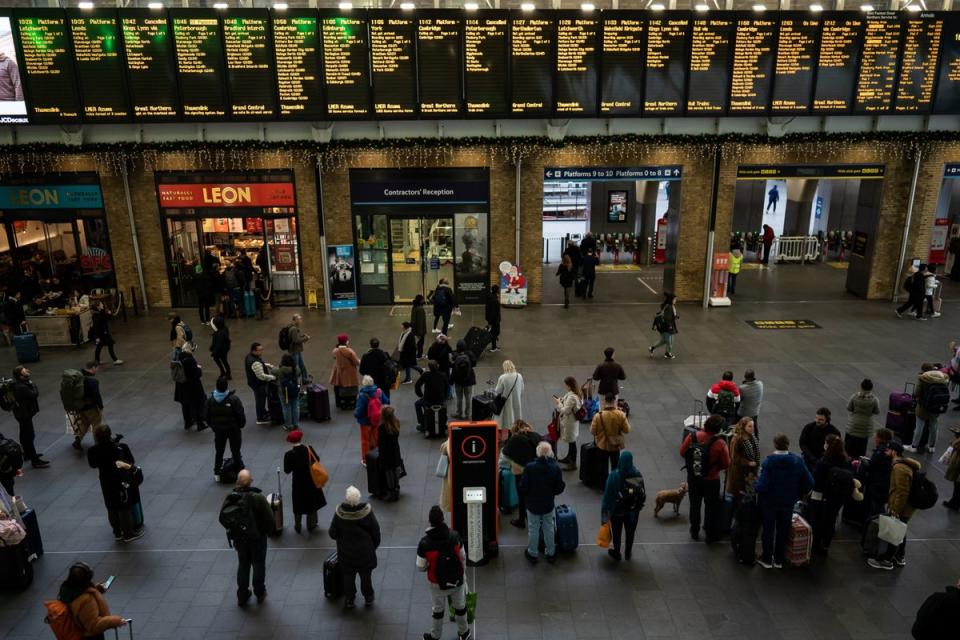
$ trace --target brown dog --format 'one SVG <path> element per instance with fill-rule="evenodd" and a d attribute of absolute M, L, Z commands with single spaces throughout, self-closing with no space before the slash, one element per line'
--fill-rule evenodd
<path fill-rule="evenodd" d="M 679 509 L 680 505 L 688 491 L 688 486 L 686 482 L 682 482 L 679 488 L 674 490 L 665 490 L 659 491 L 656 495 L 656 503 L 654 513 L 655 519 L 667 503 L 673 503 L 675 516 L 679 514 Z"/>

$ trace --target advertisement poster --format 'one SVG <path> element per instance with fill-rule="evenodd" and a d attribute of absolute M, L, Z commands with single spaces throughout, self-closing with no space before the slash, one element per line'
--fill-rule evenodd
<path fill-rule="evenodd" d="M 485 298 L 485 292 L 488 282 L 488 264 L 487 213 L 457 213 L 455 216 L 454 233 L 457 296 L 460 301 L 466 303 L 481 303 Z"/>
<path fill-rule="evenodd" d="M 291 244 L 272 245 L 273 253 L 273 270 L 280 272 L 295 272 L 297 269 L 295 246 Z"/>
<path fill-rule="evenodd" d="M 10 17 L 0 15 L 0 124 L 27 123 L 27 110 L 22 88 L 20 68 L 17 64 Z"/>
<path fill-rule="evenodd" d="M 627 216 L 628 192 L 625 190 L 608 191 L 608 222 L 615 223 L 622 223 L 626 222 Z"/>
<path fill-rule="evenodd" d="M 357 299 L 355 281 L 355 264 L 352 245 L 334 245 L 328 247 L 328 264 L 330 299 L 331 310 L 357 309 Z"/>
<path fill-rule="evenodd" d="M 785 216 L 787 200 L 787 184 L 786 180 L 766 180 L 765 195 L 763 202 L 763 210 L 762 223 L 770 226 L 773 230 L 776 236 L 782 235 L 784 227 Z"/>
<path fill-rule="evenodd" d="M 500 280 L 499 284 L 501 293 L 500 297 L 501 305 L 509 307 L 523 307 L 527 305 L 527 281 L 518 266 L 506 261 L 500 263 L 499 268 L 500 274 Z"/>
<path fill-rule="evenodd" d="M 949 219 L 945 218 L 936 218 L 931 234 L 931 242 L 928 263 L 932 265 L 943 265 L 946 261 L 946 253 L 949 224 Z"/>

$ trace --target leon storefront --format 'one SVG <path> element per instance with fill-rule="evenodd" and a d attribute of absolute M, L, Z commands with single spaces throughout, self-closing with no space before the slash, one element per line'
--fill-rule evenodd
<path fill-rule="evenodd" d="M 251 264 L 261 285 L 259 294 L 271 298 L 275 305 L 299 305 L 303 303 L 302 272 L 294 180 L 292 171 L 255 171 L 224 174 L 203 172 L 162 172 L 156 174 L 157 194 L 160 208 L 171 299 L 174 308 L 198 306 L 198 286 L 207 287 L 199 276 L 205 268 L 209 274 L 220 275 L 230 265 Z"/>

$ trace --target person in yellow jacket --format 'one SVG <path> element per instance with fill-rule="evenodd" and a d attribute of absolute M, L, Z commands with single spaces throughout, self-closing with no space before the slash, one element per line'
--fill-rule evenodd
<path fill-rule="evenodd" d="M 735 293 L 737 277 L 741 270 L 743 259 L 743 255 L 739 247 L 735 247 L 730 252 L 729 259 L 727 295 L 732 297 Z"/>
<path fill-rule="evenodd" d="M 894 462 L 892 468 L 888 500 L 888 515 L 908 523 L 916 509 L 908 502 L 915 473 L 921 471 L 921 463 L 913 458 L 899 457 Z M 873 568 L 885 570 L 892 570 L 894 566 L 901 567 L 906 565 L 905 556 L 906 536 L 898 547 L 886 544 L 887 549 L 885 553 L 881 553 L 875 558 L 869 558 L 866 563 Z"/>

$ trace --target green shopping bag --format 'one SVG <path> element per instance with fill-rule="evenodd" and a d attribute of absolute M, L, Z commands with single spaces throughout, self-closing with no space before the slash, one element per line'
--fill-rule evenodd
<path fill-rule="evenodd" d="M 473 624 L 475 619 L 477 603 L 477 593 L 473 592 L 470 592 L 465 580 L 465 587 L 467 590 L 465 601 L 467 610 L 467 620 L 468 624 Z M 454 622 L 455 620 L 455 612 L 452 600 L 453 599 L 448 597 L 448 605 L 449 621 Z"/>

